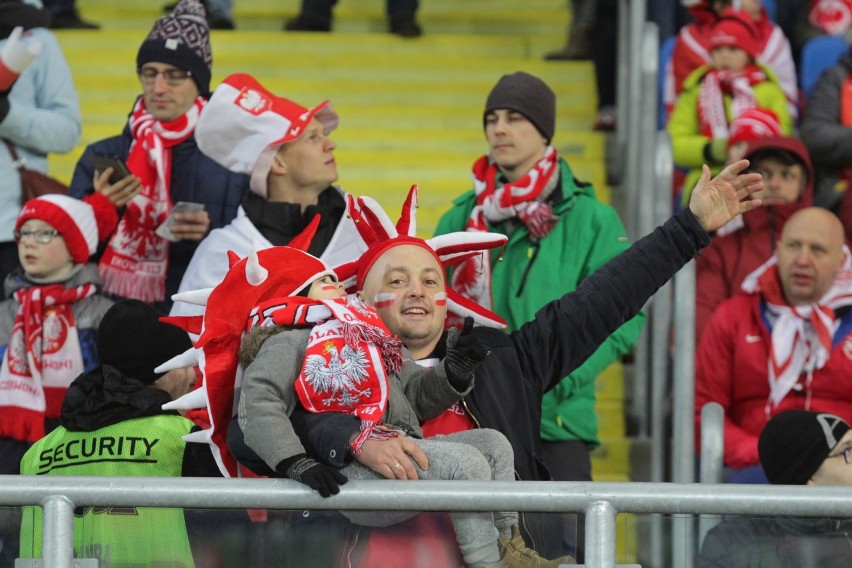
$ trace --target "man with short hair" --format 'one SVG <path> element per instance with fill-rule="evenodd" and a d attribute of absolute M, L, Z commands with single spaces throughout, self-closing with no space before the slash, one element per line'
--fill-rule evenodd
<path fill-rule="evenodd" d="M 451 241 L 444 235 L 425 241 L 407 233 L 373 241 L 353 268 L 359 293 L 366 302 L 373 305 L 389 330 L 401 338 L 415 360 L 424 365 L 433 364 L 447 353 L 445 325 L 448 309 L 480 319 L 472 334 L 491 352 L 476 370 L 474 388 L 454 409 L 423 423 L 425 436 L 481 427 L 500 430 L 509 440 L 515 453 L 515 471 L 520 480 L 551 480 L 550 474 L 542 461 L 541 443 L 537 427 L 541 419 L 542 396 L 583 363 L 623 323 L 637 314 L 651 295 L 711 240 L 705 231 L 713 231 L 741 212 L 753 209 L 759 202 L 736 203 L 748 193 L 763 186 L 758 174 L 738 175 L 746 165 L 745 161 L 733 164 L 711 181 L 708 168 L 693 194 L 689 207 L 583 280 L 576 290 L 546 304 L 532 320 L 510 334 L 486 325 L 489 315 L 445 286 L 444 264 L 459 254 L 458 237 Z M 360 428 L 356 417 L 343 414 L 317 421 L 310 413 L 293 414 L 290 419 L 312 457 L 340 467 L 353 458 L 349 444 Z M 548 558 L 565 553 L 564 525 L 544 515 L 526 513 L 524 523 L 539 553 Z M 355 458 L 382 473 L 385 465 L 410 459 L 398 440 L 368 440 Z M 372 217 L 383 222 L 359 220 L 355 227 L 367 234 L 394 225 L 383 212 L 375 211 Z M 391 539 L 383 550 L 385 557 L 399 552 Z M 446 253 L 439 258 L 435 243 L 440 243 Z M 338 269 L 342 282 L 353 274 Z M 364 548 L 367 538 L 362 536 L 358 545 Z M 731 184 L 738 188 L 734 199 Z"/>
<path fill-rule="evenodd" d="M 733 482 L 765 482 L 758 461 L 758 436 L 769 418 L 786 410 L 819 410 L 852 419 L 852 359 L 848 356 L 852 345 L 852 259 L 844 241 L 843 226 L 834 214 L 822 208 L 806 208 L 793 215 L 785 224 L 774 255 L 745 279 L 742 288 L 746 293 L 735 296 L 721 304 L 709 323 L 699 344 L 696 359 L 695 422 L 699 430 L 701 409 L 708 402 L 718 402 L 724 409 L 724 463 L 729 469 L 727 479 Z"/>
<path fill-rule="evenodd" d="M 235 219 L 223 228 L 213 230 L 199 245 L 180 283 L 180 292 L 214 287 L 221 281 L 229 267 L 228 254 L 230 250 L 243 258 L 254 250 L 287 244 L 307 227 L 316 214 L 320 216 L 316 233 L 307 251 L 332 266 L 348 261 L 357 256 L 360 238 L 347 212 L 346 193 L 336 184 L 338 174 L 334 152 L 336 145 L 330 136 L 340 121 L 329 100 L 308 108 L 269 91 L 249 74 L 235 74 L 226 78 L 216 89 L 198 123 L 195 137 L 201 151 L 231 171 L 244 173 L 250 176 L 250 191 L 239 208 Z M 172 306 L 171 315 L 198 315 L 204 312 L 201 306 L 178 302 Z"/>
<path fill-rule="evenodd" d="M 233 219 L 248 187 L 248 176 L 229 171 L 201 153 L 194 139 L 194 128 L 208 98 L 212 57 L 204 9 L 197 0 L 182 0 L 171 14 L 158 20 L 137 52 L 137 71 L 143 92 L 134 105 L 127 127 L 121 135 L 96 142 L 88 147 L 78 162 L 69 189 L 69 195 L 80 197 L 98 188 L 119 208 L 124 208 L 120 223 L 101 258 L 99 267 L 106 292 L 115 297 L 141 299 L 167 312 L 185 270 L 199 242 L 211 228 L 222 227 Z M 126 163 L 131 175 L 114 182 L 110 182 L 111 168 L 97 173 L 92 162 L 93 154 L 115 155 Z M 175 212 L 170 228 L 174 242 L 156 233 L 178 201 L 204 204 L 204 212 Z"/>
<path fill-rule="evenodd" d="M 852 564 L 852 521 L 824 518 L 801 519 L 785 517 L 767 518 L 736 517 L 725 520 L 709 532 L 704 540 L 696 566 L 700 568 L 761 568 L 765 566 L 817 566 L 821 568 L 844 567 Z M 776 415 L 764 427 L 759 438 L 760 461 L 770 483 L 783 485 L 852 486 L 852 429 L 841 417 L 832 414 L 809 411 L 787 411 Z"/>
<path fill-rule="evenodd" d="M 747 143 L 743 156 L 750 161 L 749 170 L 760 173 L 763 177 L 765 188 L 758 196 L 764 205 L 739 217 L 718 231 L 711 244 L 696 260 L 696 343 L 698 342 L 713 313 L 722 302 L 738 293 L 745 277 L 757 268 L 773 254 L 785 222 L 796 212 L 812 205 L 813 198 L 814 176 L 809 154 L 803 142 L 799 138 L 779 136 L 753 139 Z"/>
<path fill-rule="evenodd" d="M 625 227 L 614 208 L 597 200 L 592 185 L 578 180 L 567 161 L 560 155 L 552 142 L 556 131 L 556 95 L 540 78 L 521 71 L 502 76 L 490 91 L 484 104 L 483 123 L 489 153 L 477 159 L 472 168 L 474 189 L 455 199 L 452 208 L 443 215 L 436 229 L 437 236 L 454 231 L 502 233 L 510 237 L 504 248 L 473 257 L 448 270 L 448 287 L 490 309 L 505 319 L 511 332 L 533 319 L 540 308 L 573 290 L 594 271 L 629 246 Z M 556 481 L 592 481 L 591 450 L 599 446 L 595 380 L 606 368 L 631 350 L 645 321 L 641 313 L 616 330 L 584 363 L 571 371 L 553 390 L 544 395 L 540 429 L 543 461 Z"/>

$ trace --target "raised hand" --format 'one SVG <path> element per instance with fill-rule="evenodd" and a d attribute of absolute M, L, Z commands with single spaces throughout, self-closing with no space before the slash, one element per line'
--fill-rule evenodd
<path fill-rule="evenodd" d="M 761 206 L 761 200 L 748 198 L 750 195 L 765 188 L 760 173 L 740 173 L 749 166 L 748 160 L 740 160 L 729 165 L 712 180 L 709 167 L 704 164 L 702 175 L 691 195 L 689 207 L 704 229 L 709 232 L 721 227 L 738 215 Z"/>

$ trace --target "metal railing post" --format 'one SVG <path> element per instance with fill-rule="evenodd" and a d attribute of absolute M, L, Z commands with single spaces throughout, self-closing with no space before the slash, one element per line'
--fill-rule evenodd
<path fill-rule="evenodd" d="M 608 501 L 597 501 L 592 503 L 585 510 L 585 565 L 589 568 L 615 568 L 616 525 L 617 510 Z"/>
<path fill-rule="evenodd" d="M 72 568 L 74 555 L 73 546 L 73 521 L 74 505 L 67 497 L 60 495 L 53 495 L 46 498 L 43 503 L 43 531 L 42 548 L 43 568 Z"/>
<path fill-rule="evenodd" d="M 715 402 L 708 402 L 701 409 L 700 459 L 699 482 L 704 483 L 722 483 L 723 479 L 724 425 L 724 410 L 720 404 Z M 713 515 L 700 515 L 699 520 L 698 545 L 700 547 L 708 531 L 718 524 L 720 517 Z"/>

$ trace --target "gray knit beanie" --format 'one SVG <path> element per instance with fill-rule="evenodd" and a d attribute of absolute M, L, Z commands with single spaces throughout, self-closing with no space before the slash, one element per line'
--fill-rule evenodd
<path fill-rule="evenodd" d="M 519 71 L 509 75 L 503 75 L 492 89 L 487 98 L 483 118 L 483 126 L 485 122 L 485 118 L 489 112 L 499 109 L 506 109 L 518 112 L 525 116 L 539 131 L 549 144 L 553 137 L 555 131 L 556 99 L 554 92 L 539 78 L 524 72 Z"/>
<path fill-rule="evenodd" d="M 189 71 L 201 95 L 209 98 L 212 58 L 212 53 L 209 37 L 209 27 L 206 19 L 204 6 L 197 0 L 181 0 L 172 13 L 157 20 L 148 36 L 140 47 L 137 56 L 137 69 L 147 62 L 158 62 L 168 64 Z"/>

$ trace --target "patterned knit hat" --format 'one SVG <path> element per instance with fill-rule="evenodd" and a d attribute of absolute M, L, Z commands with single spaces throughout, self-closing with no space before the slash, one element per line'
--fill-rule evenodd
<path fill-rule="evenodd" d="M 509 75 L 503 75 L 492 89 L 487 98 L 483 115 L 483 126 L 488 113 L 498 109 L 506 109 L 518 112 L 525 116 L 537 129 L 549 144 L 553 137 L 555 131 L 556 109 L 556 98 L 554 93 L 547 84 L 539 78 L 524 72 L 519 71 Z"/>
<path fill-rule="evenodd" d="M 212 52 L 209 40 L 209 29 L 203 5 L 199 0 L 181 0 L 172 13 L 157 20 L 148 36 L 140 47 L 137 57 L 137 68 L 141 68 L 145 63 L 158 62 L 172 65 L 190 72 L 201 95 L 205 97 L 209 96 L 212 59 Z"/>
<path fill-rule="evenodd" d="M 781 136 L 781 126 L 779 121 L 775 112 L 769 109 L 751 108 L 742 112 L 732 121 L 728 143 L 729 147 L 741 142 L 750 142 L 756 139 Z"/>
<path fill-rule="evenodd" d="M 807 483 L 850 428 L 844 420 L 835 415 L 810 411 L 786 411 L 775 416 L 768 421 L 761 433 L 758 444 L 758 450 L 760 461 L 768 480 L 774 484 L 803 485 Z"/>
<path fill-rule="evenodd" d="M 196 126 L 195 139 L 202 152 L 227 169 L 238 172 L 251 174 L 250 187 L 257 194 L 265 198 L 267 194 L 267 177 L 277 151 L 281 145 L 299 137 L 314 117 L 321 122 L 326 136 L 338 126 L 339 118 L 327 100 L 309 109 L 283 97 L 279 97 L 267 90 L 252 76 L 245 74 L 233 74 L 217 86 Z"/>
<path fill-rule="evenodd" d="M 504 246 L 508 239 L 505 235 L 486 232 L 455 232 L 424 239 L 416 237 L 417 186 L 412 186 L 403 207 L 400 218 L 395 225 L 379 204 L 369 197 L 358 198 L 357 207 L 352 195 L 348 196 L 350 213 L 357 229 L 367 246 L 358 260 L 336 267 L 335 271 L 349 291 L 361 290 L 371 268 L 380 257 L 391 248 L 403 245 L 419 246 L 432 254 L 440 266 L 446 267 L 476 254 L 487 254 L 489 249 L 499 246 Z M 506 322 L 496 314 L 448 288 L 446 302 L 449 314 L 462 318 L 471 316 L 478 325 L 501 328 L 506 328 Z"/>
<path fill-rule="evenodd" d="M 736 10 L 731 8 L 724 11 L 718 20 L 713 26 L 710 38 L 710 44 L 711 50 L 722 46 L 734 47 L 744 50 L 752 59 L 756 59 L 761 49 L 761 44 L 758 32 L 750 15 L 742 10 Z"/>
<path fill-rule="evenodd" d="M 15 229 L 18 230 L 27 220 L 36 219 L 46 222 L 53 226 L 62 236 L 75 264 L 85 264 L 96 251 L 99 242 L 105 239 L 116 227 L 118 220 L 116 209 L 109 200 L 99 193 L 94 193 L 81 200 L 58 194 L 49 194 L 30 200 L 23 205 L 16 222 Z"/>

